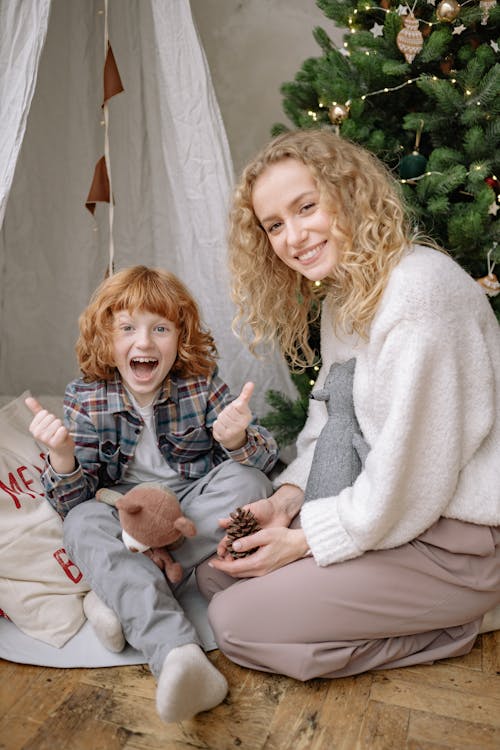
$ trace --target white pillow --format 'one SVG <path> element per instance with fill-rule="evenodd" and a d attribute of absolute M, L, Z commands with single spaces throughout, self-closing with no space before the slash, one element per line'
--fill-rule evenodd
<path fill-rule="evenodd" d="M 85 619 L 82 604 L 83 596 L 89 589 L 76 565 L 69 560 L 63 546 L 61 519 L 45 498 L 40 478 L 45 456 L 27 429 L 32 417 L 24 402 L 27 392 L 0 409 L 0 609 L 23 632 L 52 646 L 61 647 L 78 631 Z M 57 406 L 61 412 L 62 400 L 52 398 L 50 404 L 41 399 L 42 403 L 52 410 Z"/>

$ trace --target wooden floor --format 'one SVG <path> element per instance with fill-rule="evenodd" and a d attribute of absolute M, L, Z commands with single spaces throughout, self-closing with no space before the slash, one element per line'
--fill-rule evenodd
<path fill-rule="evenodd" d="M 157 716 L 155 709 L 155 683 L 147 667 L 137 666 L 101 669 L 53 669 L 28 666 L 0 660 L 0 749 L 7 750 L 175 750 L 201 748 L 208 750 L 381 750 L 445 750 L 500 750 L 500 635 L 499 631 L 478 637 L 473 651 L 465 657 L 447 660 L 428 666 L 383 671 L 337 680 L 314 680 L 306 684 L 241 668 L 231 663 L 217 651 L 208 655 L 229 680 L 230 694 L 219 707 L 182 724 L 164 725 Z"/>

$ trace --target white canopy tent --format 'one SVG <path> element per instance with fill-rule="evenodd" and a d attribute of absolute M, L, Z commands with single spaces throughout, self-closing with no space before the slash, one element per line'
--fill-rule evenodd
<path fill-rule="evenodd" d="M 0 0 L 0 393 L 16 395 L 29 388 L 34 394 L 62 394 L 66 383 L 78 374 L 74 353 L 78 316 L 106 271 L 113 239 L 115 270 L 138 263 L 169 268 L 187 284 L 199 302 L 205 322 L 214 334 L 220 352 L 220 372 L 235 393 L 247 379 L 257 383 L 252 405 L 259 415 L 266 412 L 265 392 L 272 388 L 291 395 L 295 392 L 284 361 L 276 354 L 261 362 L 250 355 L 230 330 L 234 310 L 230 302 L 225 243 L 227 210 L 232 180 L 232 166 L 224 129 L 205 58 L 186 0 Z M 109 204 L 97 204 L 94 218 L 85 206 L 95 164 L 102 155 L 105 130 L 109 137 L 109 157 L 114 198 L 113 231 L 109 233 Z M 109 29 L 109 37 L 125 91 L 109 100 L 109 127 L 103 126 L 103 76 L 105 28 Z"/>

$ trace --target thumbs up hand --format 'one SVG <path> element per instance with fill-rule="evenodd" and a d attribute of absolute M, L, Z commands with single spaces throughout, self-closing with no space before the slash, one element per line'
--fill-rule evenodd
<path fill-rule="evenodd" d="M 240 394 L 235 400 L 225 407 L 213 425 L 213 436 L 220 444 L 228 450 L 236 450 L 244 445 L 247 440 L 246 429 L 253 418 L 249 406 L 249 402 L 254 390 L 254 384 L 248 381 L 243 387 Z"/>
<path fill-rule="evenodd" d="M 48 447 L 50 454 L 50 462 L 56 473 L 63 474 L 73 473 L 75 464 L 74 453 L 74 442 L 69 432 L 60 419 L 45 409 L 34 397 L 25 398 L 25 404 L 34 416 L 30 424 L 29 429 L 34 438 Z"/>

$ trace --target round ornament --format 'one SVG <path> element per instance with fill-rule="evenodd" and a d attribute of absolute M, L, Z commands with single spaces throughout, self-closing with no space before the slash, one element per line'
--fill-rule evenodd
<path fill-rule="evenodd" d="M 349 117 L 349 106 L 335 103 L 331 105 L 329 112 L 329 118 L 332 123 L 333 124 L 338 126 L 345 120 Z"/>
<path fill-rule="evenodd" d="M 423 36 L 419 29 L 419 23 L 412 12 L 403 18 L 403 27 L 399 32 L 396 38 L 396 44 L 404 56 L 407 63 L 411 64 L 416 55 L 422 50 L 423 44 Z"/>
<path fill-rule="evenodd" d="M 500 193 L 500 182 L 497 177 L 491 176 L 484 179 L 484 182 L 498 194 L 499 191 Z"/>
<path fill-rule="evenodd" d="M 421 176 L 425 171 L 427 163 L 427 159 L 416 150 L 400 159 L 399 172 L 401 179 L 410 180 Z"/>
<path fill-rule="evenodd" d="M 477 279 L 477 283 L 481 286 L 487 295 L 492 297 L 497 296 L 500 292 L 500 283 L 498 279 L 494 273 L 489 273 L 487 276 Z"/>
<path fill-rule="evenodd" d="M 460 4 L 455 0 L 441 0 L 436 9 L 436 15 L 439 21 L 447 23 L 453 22 L 458 16 L 460 12 L 461 8 Z"/>

